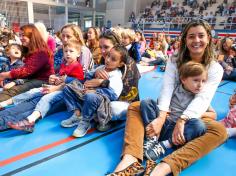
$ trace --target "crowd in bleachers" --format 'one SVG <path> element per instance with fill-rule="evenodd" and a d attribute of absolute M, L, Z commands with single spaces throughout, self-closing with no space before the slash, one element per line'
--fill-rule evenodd
<path fill-rule="evenodd" d="M 160 1 L 154 0 L 151 5 L 147 5 L 145 9 L 141 13 L 136 15 L 132 12 L 129 19 L 130 22 L 139 23 L 144 23 L 155 22 L 161 24 L 170 23 L 172 24 L 171 28 L 182 28 L 184 24 L 188 23 L 191 19 L 196 18 L 201 18 L 207 21 L 214 26 L 215 26 L 217 16 L 224 16 L 228 19 L 224 23 L 228 22 L 225 28 L 229 28 L 228 25 L 234 28 L 236 20 L 236 0 L 230 3 L 226 0 L 222 1 L 222 3 L 219 3 L 219 1 L 213 0 L 206 0 L 201 3 L 195 0 L 185 0 L 182 2 L 177 2 L 170 0 Z M 216 3 L 220 4 L 215 8 L 210 11 L 208 9 Z M 233 23 L 234 25 L 230 24 Z"/>
<path fill-rule="evenodd" d="M 43 23 L 28 24 L 21 27 L 19 33 L 15 33 L 7 28 L 2 28 L 0 32 L 1 55 L 0 60 L 0 82 L 1 86 L 0 97 L 0 131 L 12 128 L 28 132 L 33 132 L 38 119 L 45 117 L 50 112 L 56 112 L 66 109 L 71 113 L 71 117 L 62 121 L 61 126 L 67 128 L 77 126 L 73 133 L 74 137 L 83 137 L 91 128 L 91 123 L 95 123 L 96 130 L 105 131 L 110 130 L 112 120 L 123 120 L 130 103 L 139 100 L 138 83 L 140 75 L 137 65 L 148 66 L 159 65 L 164 72 L 167 67 L 170 75 L 166 74 L 172 86 L 167 83 L 164 94 L 169 96 L 172 102 L 172 96 L 187 97 L 189 103 L 195 98 L 195 94 L 202 93 L 205 98 L 203 103 L 207 100 L 209 104 L 203 105 L 209 107 L 210 101 L 214 95 L 211 88 L 216 89 L 221 80 L 223 73 L 223 79 L 236 81 L 236 42 L 231 38 L 211 38 L 211 27 L 205 20 L 197 20 L 190 23 L 183 36 L 172 38 L 164 32 L 154 33 L 149 43 L 145 39 L 143 32 L 120 27 L 114 27 L 102 32 L 96 27 L 90 27 L 86 32 L 82 32 L 79 26 L 72 24 L 65 25 L 53 36 L 49 35 Z M 180 72 L 180 78 L 175 79 L 178 75 L 178 64 L 182 64 L 180 68 L 189 62 L 194 65 L 200 66 L 201 70 L 199 74 L 201 78 L 201 89 L 206 82 L 209 87 L 204 87 L 208 92 L 201 91 L 199 87 L 194 95 L 179 84 L 179 79 L 184 83 L 184 78 Z M 161 8 L 173 7 L 172 1 L 165 1 Z M 186 123 L 189 119 L 187 115 L 181 115 L 180 121 Z M 176 81 L 181 92 L 175 91 L 171 96 Z M 209 108 L 207 112 L 213 113 L 212 123 L 215 123 L 215 112 Z M 195 1 L 186 1 L 191 6 L 196 6 Z M 177 109 L 180 101 L 170 105 Z M 226 131 L 223 137 L 217 136 L 223 142 L 226 138 Z M 213 145 L 209 147 L 209 151 L 218 145 L 213 141 Z M 155 107 L 158 111 L 158 115 L 154 113 L 155 119 L 160 114 L 155 101 Z M 154 1 L 151 7 L 156 7 L 159 2 Z M 134 119 L 141 115 L 139 110 L 134 117 Z M 206 74 L 210 74 L 208 83 L 206 80 Z M 173 61 L 182 58 L 176 65 Z M 196 77 L 194 70 L 192 75 L 186 77 Z M 200 52 L 202 60 L 197 60 Z M 190 139 L 204 135 L 205 132 Z M 181 113 L 188 107 L 181 108 Z M 223 125 L 219 130 L 222 135 Z M 174 125 L 180 123 L 175 119 Z M 165 104 L 164 97 L 160 100 Z M 224 72 L 219 64 L 223 65 Z M 182 92 L 185 96 L 179 96 Z M 145 14 L 150 14 L 147 10 Z M 15 105 L 9 108 L 11 104 Z M 134 108 L 133 112 L 138 110 Z"/>

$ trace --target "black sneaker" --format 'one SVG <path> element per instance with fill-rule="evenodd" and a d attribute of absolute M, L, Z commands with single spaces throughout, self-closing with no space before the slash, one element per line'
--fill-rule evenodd
<path fill-rule="evenodd" d="M 106 123 L 108 124 L 103 125 L 98 123 L 96 126 L 96 129 L 101 132 L 104 132 L 109 130 L 113 127 L 112 126 L 111 122 Z"/>
<path fill-rule="evenodd" d="M 156 161 L 158 159 L 163 156 L 164 156 L 165 152 L 166 152 L 166 148 L 163 146 L 161 142 L 158 143 L 151 148 L 145 152 L 145 156 L 150 160 Z"/>

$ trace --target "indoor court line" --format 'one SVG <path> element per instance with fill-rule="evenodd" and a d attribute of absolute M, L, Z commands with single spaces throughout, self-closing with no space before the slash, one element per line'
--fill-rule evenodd
<path fill-rule="evenodd" d="M 22 171 L 30 168 L 37 165 L 52 159 L 56 157 L 60 156 L 74 150 L 79 148 L 85 145 L 102 138 L 119 130 L 124 129 L 125 126 L 123 125 L 120 127 L 116 128 L 112 130 L 102 134 L 94 138 L 90 139 L 89 140 L 84 142 L 71 147 L 56 153 L 46 157 L 39 160 L 26 165 L 22 167 L 16 169 L 6 173 L 0 176 L 10 176 L 14 174 L 18 173 Z"/>

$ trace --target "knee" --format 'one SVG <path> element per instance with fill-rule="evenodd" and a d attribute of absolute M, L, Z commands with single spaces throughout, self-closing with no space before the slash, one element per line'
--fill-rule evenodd
<path fill-rule="evenodd" d="M 206 132 L 206 126 L 202 120 L 200 119 L 191 119 L 186 123 L 185 130 L 185 136 L 187 136 L 187 139 L 188 141 L 194 138 L 198 137 L 202 135 Z"/>
<path fill-rule="evenodd" d="M 88 93 L 84 95 L 84 102 L 87 104 L 99 105 L 101 103 L 101 99 L 100 98 L 97 94 L 93 93 Z"/>
<path fill-rule="evenodd" d="M 213 133 L 216 137 L 217 135 L 219 140 L 220 140 L 219 142 L 223 143 L 228 137 L 227 132 L 225 126 L 221 123 L 217 121 L 213 121 L 213 120 L 209 122 L 208 121 L 207 130 L 208 133 Z"/>

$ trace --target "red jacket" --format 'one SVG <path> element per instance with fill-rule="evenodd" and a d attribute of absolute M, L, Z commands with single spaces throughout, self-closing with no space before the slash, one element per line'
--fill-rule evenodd
<path fill-rule="evenodd" d="M 79 80 L 84 80 L 83 68 L 82 67 L 80 63 L 76 61 L 76 62 L 69 65 L 65 65 L 64 63 L 61 64 L 59 73 L 62 77 L 62 75 L 68 75 L 66 76 L 77 78 Z"/>
<path fill-rule="evenodd" d="M 36 79 L 46 81 L 48 81 L 49 76 L 52 74 L 54 74 L 54 68 L 53 55 L 49 55 L 49 53 L 50 52 L 41 50 L 42 51 L 37 51 L 25 57 L 25 58 L 23 61 L 25 65 L 23 67 L 10 71 L 11 78 L 14 79 L 23 78 L 32 79 Z"/>

